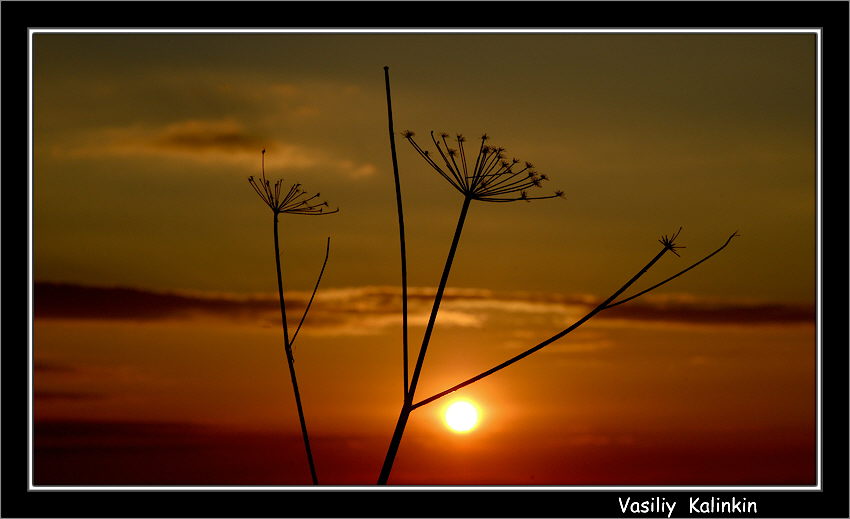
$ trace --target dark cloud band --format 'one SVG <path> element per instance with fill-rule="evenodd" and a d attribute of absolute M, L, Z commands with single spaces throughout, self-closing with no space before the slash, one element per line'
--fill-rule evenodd
<path fill-rule="evenodd" d="M 275 316 L 278 302 L 271 296 L 201 295 L 161 292 L 119 287 L 100 287 L 59 283 L 37 282 L 34 291 L 34 316 L 39 319 L 134 320 L 184 319 L 199 316 L 236 320 L 266 320 Z M 793 324 L 815 323 L 815 308 L 809 304 L 745 303 L 737 301 L 684 300 L 647 298 L 601 313 L 599 318 L 635 321 L 655 321 L 700 324 Z M 446 292 L 445 300 L 447 313 L 479 316 L 498 313 L 568 315 L 591 308 L 595 301 L 587 296 L 525 293 L 494 293 L 486 290 L 457 289 Z M 398 289 L 391 287 L 363 287 L 348 289 L 330 289 L 321 294 L 310 315 L 314 325 L 339 326 L 351 320 L 367 317 L 380 317 L 385 325 L 398 313 L 401 303 Z M 426 311 L 433 298 L 433 289 L 415 288 L 410 291 L 411 312 Z M 291 311 L 297 311 L 304 308 L 308 294 L 301 298 L 294 292 L 286 304 Z M 461 326 L 470 320 L 458 320 Z"/>

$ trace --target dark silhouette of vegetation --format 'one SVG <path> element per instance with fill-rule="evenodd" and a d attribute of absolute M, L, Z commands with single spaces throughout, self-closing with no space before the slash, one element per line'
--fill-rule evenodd
<path fill-rule="evenodd" d="M 406 244 L 404 226 L 403 210 L 394 134 L 389 74 L 389 67 L 384 66 L 385 77 L 390 145 L 395 184 L 398 220 L 399 224 L 399 233 L 401 264 L 402 302 L 402 323 L 403 367 L 404 395 L 407 395 L 409 389 L 408 328 L 408 310 L 407 277 Z"/>
<path fill-rule="evenodd" d="M 311 296 L 297 327 L 292 336 L 290 337 L 285 304 L 285 296 L 283 287 L 279 238 L 279 215 L 284 214 L 309 215 L 324 215 L 336 213 L 339 209 L 327 210 L 328 202 L 317 200 L 320 194 L 310 196 L 302 189 L 300 184 L 294 184 L 284 193 L 283 179 L 276 180 L 273 185 L 266 178 L 264 170 L 264 161 L 265 149 L 263 149 L 261 166 L 262 174 L 261 179 L 250 176 L 247 181 L 273 213 L 273 228 L 276 272 L 284 342 L 284 349 L 287 360 L 305 448 L 313 484 L 318 486 L 318 479 L 313 458 L 295 370 L 294 351 L 294 341 L 306 318 L 318 288 L 328 260 L 329 253 L 330 237 L 327 241 L 324 261 Z"/>
<path fill-rule="evenodd" d="M 406 391 L 397 422 L 377 483 L 387 484 L 410 414 L 416 409 L 488 376 L 526 357 L 565 336 L 602 311 L 624 303 L 659 287 L 678 277 L 707 260 L 725 248 L 738 233 L 733 233 L 721 247 L 674 275 L 630 297 L 615 301 L 662 258 L 669 251 L 679 257 L 677 249 L 683 248 L 675 242 L 682 228 L 671 236 L 664 236 L 659 240 L 662 249 L 630 279 L 582 318 L 552 337 L 492 368 L 434 395 L 414 403 L 415 392 L 440 305 L 471 202 L 475 200 L 486 202 L 507 202 L 537 200 L 565 196 L 561 190 L 551 195 L 529 196 L 528 189 L 540 188 L 548 176 L 536 172 L 532 164 L 514 159 L 506 160 L 503 148 L 490 146 L 487 134 L 482 135 L 474 162 L 467 159 L 464 143 L 466 139 L 460 133 L 451 141 L 446 133 L 430 133 L 431 140 L 437 151 L 436 158 L 430 151 L 423 148 L 415 141 L 413 132 L 405 131 L 403 135 L 419 155 L 464 197 L 455 232 L 450 247 L 409 385 L 405 375 Z M 401 199 L 392 126 L 392 113 L 388 70 L 385 66 L 385 76 L 390 127 L 390 134 L 400 222 L 401 218 Z M 402 261 L 406 261 L 402 244 Z"/>

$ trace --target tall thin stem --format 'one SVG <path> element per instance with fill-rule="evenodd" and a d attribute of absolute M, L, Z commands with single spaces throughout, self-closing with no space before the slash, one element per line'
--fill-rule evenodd
<path fill-rule="evenodd" d="M 278 289 L 284 338 L 284 346 L 295 397 L 300 423 L 302 435 L 306 451 L 313 484 L 318 486 L 318 480 L 314 464 L 312 452 L 310 444 L 298 386 L 288 329 L 286 314 L 282 277 L 279 240 L 278 231 L 279 224 L 278 219 L 278 213 L 274 211 L 274 235 L 275 257 Z"/>
<path fill-rule="evenodd" d="M 423 340 L 412 376 L 409 391 L 409 400 L 412 401 L 418 382 L 426 353 L 434 327 L 436 319 L 458 245 L 472 198 L 465 197 L 459 217 L 453 239 L 441 277 L 429 319 L 423 338 Z"/>
<path fill-rule="evenodd" d="M 437 315 L 463 228 L 470 204 L 472 199 L 467 196 L 464 200 L 457 225 L 442 274 L 418 356 L 407 393 L 401 409 L 399 418 L 384 461 L 377 484 L 386 484 L 394 462 L 406 424 L 413 409 L 412 403 L 427 350 L 436 320 Z"/>
<path fill-rule="evenodd" d="M 408 309 L 407 276 L 406 246 L 401 192 L 393 125 L 389 72 L 389 66 L 384 66 L 386 90 L 390 146 L 395 183 L 396 197 L 399 228 L 401 263 L 402 291 L 403 361 L 404 395 L 406 399 L 409 388 L 408 330 Z"/>

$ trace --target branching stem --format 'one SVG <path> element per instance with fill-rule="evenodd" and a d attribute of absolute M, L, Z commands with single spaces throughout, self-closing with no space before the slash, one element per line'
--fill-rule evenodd
<path fill-rule="evenodd" d="M 529 349 L 488 370 L 434 395 L 412 405 L 411 410 L 421 407 L 501 370 L 541 349 L 568 334 L 602 311 L 633 299 L 654 289 L 685 273 L 713 256 L 725 248 L 738 233 L 733 233 L 721 247 L 687 268 L 646 290 L 642 291 L 635 295 L 616 303 L 611 303 L 624 292 L 650 269 L 667 251 L 672 251 L 670 247 L 665 247 L 643 267 L 640 271 L 610 296 L 584 316 L 567 328 Z"/>
<path fill-rule="evenodd" d="M 386 484 L 395 459 L 406 424 L 413 409 L 412 403 L 424 361 L 427 349 L 433 330 L 440 305 L 446 285 L 468 211 L 472 199 L 467 196 L 464 200 L 453 238 L 437 290 L 429 319 L 411 379 L 409 388 L 402 406 L 399 418 L 384 461 L 377 484 Z"/>
<path fill-rule="evenodd" d="M 275 210 L 274 215 L 274 235 L 275 257 L 277 276 L 277 280 L 284 340 L 284 347 L 290 374 L 300 422 L 301 430 L 307 456 L 313 484 L 318 486 L 318 480 L 315 468 L 306 425 L 295 369 L 286 315 L 285 302 L 282 278 L 278 229 L 279 225 L 278 218 L 279 214 Z"/>
<path fill-rule="evenodd" d="M 627 302 L 653 290 L 654 290 L 680 276 L 704 262 L 724 249 L 731 241 L 735 237 L 739 236 L 736 231 L 731 235 L 722 246 L 695 263 L 662 281 L 640 292 L 622 300 L 608 304 L 606 308 L 611 308 Z"/>
<path fill-rule="evenodd" d="M 327 240 L 325 257 L 313 291 L 299 323 L 290 341 L 290 347 L 294 349 L 295 340 L 305 320 L 313 301 L 322 278 L 324 271 L 328 261 L 329 254 L 330 236 Z"/>

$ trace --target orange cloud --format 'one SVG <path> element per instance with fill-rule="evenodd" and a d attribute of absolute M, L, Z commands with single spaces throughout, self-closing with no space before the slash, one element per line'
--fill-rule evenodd
<path fill-rule="evenodd" d="M 189 119 L 158 127 L 131 126 L 103 128 L 78 136 L 73 141 L 53 147 L 53 153 L 59 156 L 75 158 L 97 158 L 121 156 L 144 156 L 212 163 L 224 163 L 257 166 L 261 150 L 267 149 L 266 164 L 267 171 L 313 168 L 323 168 L 338 172 L 355 179 L 367 177 L 376 173 L 377 169 L 372 163 L 362 163 L 339 157 L 317 148 L 296 143 L 264 138 L 233 119 Z"/>
<path fill-rule="evenodd" d="M 37 282 L 34 289 L 35 317 L 49 319 L 150 320 L 204 317 L 233 321 L 277 322 L 278 302 L 275 295 L 242 296 L 222 294 L 159 292 L 119 287 L 100 287 L 57 283 Z M 724 325 L 781 324 L 814 324 L 814 308 L 808 305 L 694 299 L 690 297 L 662 297 L 633 302 L 599 314 L 599 320 L 641 322 Z M 484 327 L 489 320 L 498 319 L 500 323 L 510 325 L 533 319 L 543 318 L 550 323 L 569 324 L 592 308 L 595 302 L 586 295 L 545 294 L 525 292 L 499 293 L 477 289 L 448 289 L 445 294 L 439 319 L 443 325 L 473 328 Z M 346 335 L 372 334 L 401 323 L 401 300 L 398 288 L 378 286 L 321 290 L 318 294 L 309 315 L 311 333 Z M 411 326 L 424 326 L 432 303 L 435 289 L 412 287 L 409 292 L 409 313 Z M 309 299 L 310 293 L 292 291 L 286 299 L 289 315 L 301 315 Z"/>
<path fill-rule="evenodd" d="M 156 148 L 191 151 L 204 151 L 208 150 L 237 153 L 242 152 L 256 153 L 258 149 L 262 149 L 263 143 L 259 138 L 251 135 L 239 124 L 231 120 L 215 121 L 189 120 L 175 123 L 167 126 L 159 131 L 159 135 L 152 136 L 149 144 Z"/>

